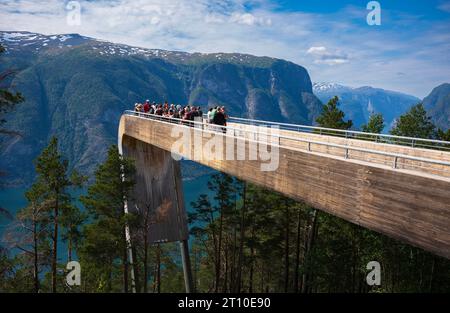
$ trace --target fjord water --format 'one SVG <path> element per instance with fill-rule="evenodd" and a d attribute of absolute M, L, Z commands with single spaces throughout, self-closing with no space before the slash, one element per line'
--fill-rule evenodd
<path fill-rule="evenodd" d="M 213 201 L 213 193 L 207 188 L 207 183 L 210 178 L 210 175 L 205 175 L 191 179 L 187 179 L 183 180 L 183 189 L 185 201 L 185 206 L 187 211 L 191 210 L 191 202 L 195 201 L 201 194 L 205 194 L 209 196 L 210 200 Z M 12 188 L 0 190 L 0 207 L 7 209 L 14 217 L 18 210 L 28 205 L 24 195 L 27 189 L 23 187 L 18 188 Z M 4 231 L 10 224 L 11 221 L 4 217 L 0 217 L 0 241 L 2 241 Z M 65 255 L 65 250 L 64 246 L 61 246 L 61 255 Z"/>

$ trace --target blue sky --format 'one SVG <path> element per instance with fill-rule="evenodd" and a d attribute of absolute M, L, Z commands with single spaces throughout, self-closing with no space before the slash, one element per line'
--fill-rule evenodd
<path fill-rule="evenodd" d="M 407 93 L 423 98 L 437 85 L 450 81 L 450 0 L 425 1 L 421 0 L 379 0 L 381 7 L 381 26 L 369 26 L 366 21 L 368 0 L 296 0 L 113 0 L 79 1 L 81 8 L 81 25 L 76 26 L 67 24 L 67 0 L 0 0 L 0 30 L 24 30 L 48 34 L 63 33 L 76 33 L 101 39 L 144 47 L 195 52 L 237 52 L 276 57 L 290 60 L 307 68 L 313 81 L 335 82 L 352 86 L 368 85 Z"/>

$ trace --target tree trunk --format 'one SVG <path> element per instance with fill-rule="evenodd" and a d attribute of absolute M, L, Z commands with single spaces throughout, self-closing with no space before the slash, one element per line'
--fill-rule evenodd
<path fill-rule="evenodd" d="M 59 193 L 57 190 L 56 195 L 54 211 L 54 228 L 53 239 L 52 260 L 52 293 L 56 293 L 57 291 L 57 254 L 58 232 L 58 224 L 59 202 Z"/>
<path fill-rule="evenodd" d="M 123 291 L 124 293 L 128 293 L 128 266 L 127 257 L 127 253 L 126 248 L 123 257 Z"/>
<path fill-rule="evenodd" d="M 225 243 L 225 247 L 224 252 L 225 256 L 224 257 L 225 261 L 224 268 L 224 281 L 223 288 L 222 292 L 226 293 L 228 288 L 228 271 L 229 265 L 228 258 L 229 260 L 228 249 L 229 245 L 228 240 L 228 236 L 226 236 Z"/>
<path fill-rule="evenodd" d="M 294 289 L 295 293 L 299 293 L 299 274 L 300 254 L 300 237 L 301 229 L 301 211 L 300 207 L 298 211 L 297 228 L 296 249 L 295 271 L 294 276 Z"/>
<path fill-rule="evenodd" d="M 216 262 L 216 266 L 215 289 L 215 293 L 218 293 L 219 289 L 220 280 L 221 266 L 221 255 L 222 243 L 223 223 L 223 211 L 222 213 L 223 208 L 223 204 L 221 202 L 220 215 L 219 233 L 218 244 L 217 255 Z"/>
<path fill-rule="evenodd" d="M 284 273 L 284 292 L 286 293 L 288 292 L 289 280 L 289 223 L 289 209 L 287 205 L 286 204 L 285 215 L 286 220 L 285 223 L 285 261 L 284 268 L 285 266 Z"/>
<path fill-rule="evenodd" d="M 113 264 L 113 262 L 111 256 L 109 260 L 108 273 L 108 278 L 107 287 L 107 291 L 110 292 L 112 291 L 112 274 L 113 268 L 112 270 Z"/>
<path fill-rule="evenodd" d="M 157 247 L 157 273 L 156 278 L 157 286 L 156 284 L 157 289 L 157 293 L 161 293 L 161 252 L 160 245 L 158 242 Z"/>
<path fill-rule="evenodd" d="M 249 293 L 253 293 L 254 269 L 254 257 L 255 253 L 253 243 L 250 248 L 250 262 L 249 287 Z M 252 243 L 254 240 L 254 228 L 252 228 Z"/>
<path fill-rule="evenodd" d="M 433 256 L 431 271 L 430 277 L 429 288 L 429 292 L 430 294 L 433 290 L 433 284 L 435 269 L 436 262 L 436 258 L 437 257 Z"/>
<path fill-rule="evenodd" d="M 148 292 L 148 233 L 146 230 L 144 238 L 144 256 L 143 265 L 144 269 L 143 278 L 143 292 L 146 293 Z"/>
<path fill-rule="evenodd" d="M 72 252 L 73 248 L 72 237 L 73 236 L 69 235 L 68 242 L 68 248 L 67 246 L 68 252 L 68 262 L 71 262 L 72 260 Z"/>
<path fill-rule="evenodd" d="M 243 197 L 243 205 L 241 209 L 240 231 L 239 248 L 238 262 L 237 269 L 236 289 L 235 291 L 240 294 L 242 283 L 242 279 L 243 253 L 245 234 L 245 224 L 246 202 L 246 196 L 247 184 L 248 183 L 244 182 Z"/>
<path fill-rule="evenodd" d="M 153 286 L 152 290 L 153 288 L 153 293 L 156 293 L 157 291 L 157 282 L 158 272 L 157 274 L 158 270 L 158 265 L 156 261 L 155 264 L 155 265 L 153 269 L 153 285 L 151 286 Z M 157 259 L 157 254 L 156 257 Z"/>
<path fill-rule="evenodd" d="M 198 273 L 198 253 L 197 249 L 194 248 L 194 245 L 192 249 L 194 259 L 193 274 L 193 286 L 195 293 L 198 289 L 197 283 Z"/>
<path fill-rule="evenodd" d="M 33 231 L 34 251 L 34 271 L 33 275 L 34 281 L 34 285 L 35 293 L 39 293 L 39 287 L 40 289 L 39 282 L 39 278 L 38 259 L 38 246 L 37 227 L 37 222 L 35 217 L 33 217 Z"/>
<path fill-rule="evenodd" d="M 236 292 L 236 258 L 237 260 L 236 255 L 237 248 L 236 250 L 237 236 L 237 231 L 235 223 L 233 226 L 233 235 L 232 246 L 233 244 L 231 260 L 230 273 L 230 292 Z"/>
<path fill-rule="evenodd" d="M 352 274 L 351 281 L 352 279 L 351 288 L 351 292 L 354 293 L 355 293 L 356 281 L 356 277 L 357 265 L 358 267 L 357 261 L 355 237 L 355 226 L 351 225 L 350 224 L 351 230 L 351 240 L 352 260 L 352 264 L 351 268 Z"/>
<path fill-rule="evenodd" d="M 318 210 L 314 209 L 309 229 L 307 233 L 307 237 L 305 251 L 305 257 L 306 255 L 305 261 L 308 262 L 310 261 L 310 255 L 312 247 L 314 242 L 314 238 L 316 233 L 317 223 L 317 211 Z M 310 273 L 305 273 L 303 274 L 302 281 L 302 293 L 308 293 L 309 289 L 310 279 Z M 308 271 L 310 270 L 308 267 Z"/>

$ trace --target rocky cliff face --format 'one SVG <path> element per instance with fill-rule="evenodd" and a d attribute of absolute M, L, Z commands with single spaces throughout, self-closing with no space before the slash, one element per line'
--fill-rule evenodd
<path fill-rule="evenodd" d="M 2 56 L 1 70 L 12 67 L 19 71 L 11 82 L 12 86 L 23 93 L 26 99 L 8 118 L 7 128 L 22 132 L 21 138 L 2 138 L 0 156 L 0 167 L 10 174 L 10 182 L 16 184 L 29 183 L 33 176 L 33 160 L 47 143 L 51 136 L 55 135 L 60 139 L 62 151 L 69 159 L 71 165 L 84 173 L 91 173 L 98 163 L 102 161 L 109 145 L 115 143 L 119 118 L 123 111 L 132 108 L 134 103 L 148 99 L 159 102 L 167 101 L 178 104 L 196 104 L 205 108 L 217 105 L 225 105 L 230 115 L 285 122 L 311 124 L 320 112 L 321 103 L 313 94 L 310 78 L 305 68 L 283 60 L 239 54 L 204 54 L 145 49 L 110 43 L 76 35 L 63 35 L 47 36 L 29 33 L 0 32 L 0 42 L 8 51 Z"/>
<path fill-rule="evenodd" d="M 424 107 L 432 118 L 436 126 L 444 130 L 450 129 L 450 83 L 445 83 L 433 89 L 431 93 L 423 100 Z"/>

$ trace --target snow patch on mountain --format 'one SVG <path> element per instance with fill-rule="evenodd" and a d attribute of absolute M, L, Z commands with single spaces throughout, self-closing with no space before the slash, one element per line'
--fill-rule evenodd
<path fill-rule="evenodd" d="M 101 55 L 116 56 L 139 56 L 147 58 L 159 58 L 171 61 L 176 61 L 187 62 L 199 58 L 203 59 L 204 56 L 208 56 L 214 59 L 226 62 L 232 62 L 244 64 L 250 64 L 255 58 L 249 55 L 237 53 L 190 53 L 178 51 L 173 51 L 135 47 L 122 44 L 113 43 L 105 40 L 95 39 L 77 34 L 44 35 L 30 32 L 4 31 L 0 31 L 0 43 L 8 50 L 36 53 L 53 49 L 59 49 L 77 47 L 84 44 L 94 53 Z M 265 57 L 266 61 L 270 61 L 275 59 Z M 33 49 L 26 48 L 31 45 Z"/>
<path fill-rule="evenodd" d="M 313 83 L 313 91 L 316 92 L 325 92 L 336 91 L 351 90 L 354 88 L 350 87 L 341 85 L 336 83 L 322 82 L 317 82 Z"/>

